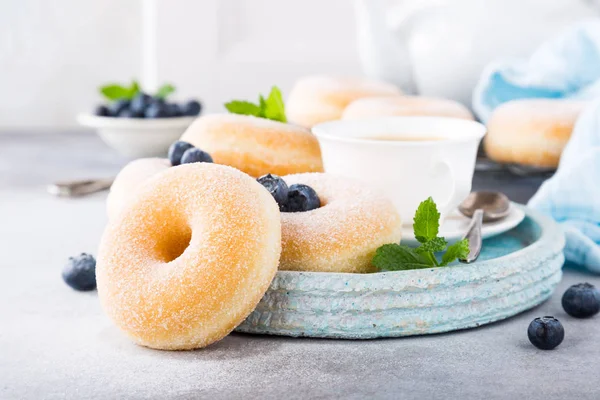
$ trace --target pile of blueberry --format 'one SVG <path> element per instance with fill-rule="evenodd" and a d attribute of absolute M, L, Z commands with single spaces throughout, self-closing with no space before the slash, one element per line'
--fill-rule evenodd
<path fill-rule="evenodd" d="M 588 283 L 582 283 L 571 286 L 565 293 L 562 298 L 562 305 L 566 313 L 575 318 L 588 318 L 596 314 L 600 311 L 600 291 L 592 285 Z M 564 328 L 559 320 L 551 316 L 546 316 L 541 318 L 535 318 L 530 324 L 528 328 L 528 336 L 531 343 L 538 348 L 545 350 L 550 350 L 555 348 L 563 341 L 565 334 Z"/>
<path fill-rule="evenodd" d="M 194 100 L 181 104 L 166 101 L 163 97 L 151 96 L 142 92 L 138 92 L 131 100 L 127 99 L 119 99 L 108 105 L 100 105 L 95 109 L 95 114 L 99 116 L 126 118 L 147 118 L 151 119 L 187 116 L 196 116 L 200 114 L 202 107 L 198 101 Z"/>
<path fill-rule="evenodd" d="M 308 211 L 319 208 L 321 205 L 320 200 L 316 192 L 310 186 L 302 184 L 294 184 L 288 187 L 285 181 L 277 175 L 267 174 L 257 179 L 271 194 L 279 206 L 281 212 L 301 212 Z"/>
<path fill-rule="evenodd" d="M 170 147 L 168 153 L 168 157 L 172 166 L 176 166 L 182 164 L 201 162 L 206 162 L 213 163 L 213 160 L 210 154 L 202 150 L 195 147 L 191 144 L 183 141 L 176 141 Z"/>

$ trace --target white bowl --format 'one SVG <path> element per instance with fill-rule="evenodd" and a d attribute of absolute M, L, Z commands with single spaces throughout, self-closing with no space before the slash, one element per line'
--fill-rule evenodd
<path fill-rule="evenodd" d="M 133 158 L 166 156 L 169 146 L 180 138 L 183 133 L 196 117 L 179 117 L 155 119 L 144 119 L 104 117 L 87 114 L 81 114 L 76 118 L 81 125 L 97 129 L 98 134 L 104 142 L 124 156 Z"/>

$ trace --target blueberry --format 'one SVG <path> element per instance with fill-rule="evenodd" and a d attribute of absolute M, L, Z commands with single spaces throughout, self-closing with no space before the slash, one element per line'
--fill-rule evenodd
<path fill-rule="evenodd" d="M 190 116 L 195 116 L 199 115 L 202 107 L 200 103 L 195 100 L 191 100 L 189 101 L 183 105 L 182 110 L 183 115 Z"/>
<path fill-rule="evenodd" d="M 132 99 L 130 107 L 133 112 L 143 116 L 146 109 L 152 102 L 152 97 L 145 93 L 140 92 Z"/>
<path fill-rule="evenodd" d="M 177 141 L 172 144 L 169 149 L 168 153 L 168 157 L 170 161 L 172 166 L 176 166 L 181 164 L 181 159 L 184 153 L 189 149 L 194 148 L 192 144 L 185 142 L 181 141 Z"/>
<path fill-rule="evenodd" d="M 166 100 L 162 97 L 154 96 L 152 97 L 151 98 L 151 102 L 154 103 L 160 104 L 162 105 L 166 104 Z"/>
<path fill-rule="evenodd" d="M 164 118 L 169 116 L 168 114 L 168 110 L 166 105 L 164 102 L 160 102 L 154 101 L 156 102 L 151 103 L 146 109 L 144 114 L 146 118 Z"/>
<path fill-rule="evenodd" d="M 547 350 L 551 350 L 561 344 L 564 338 L 564 329 L 559 320 L 551 316 L 547 316 L 540 318 L 535 318 L 530 324 L 528 328 L 528 336 L 531 343 L 539 349 Z"/>
<path fill-rule="evenodd" d="M 111 116 L 111 113 L 108 107 L 104 105 L 100 105 L 96 107 L 94 114 L 98 116 Z"/>
<path fill-rule="evenodd" d="M 115 116 L 120 116 L 120 114 L 123 110 L 128 109 L 130 105 L 130 101 L 125 99 L 121 99 L 116 101 L 111 105 L 110 110 L 111 114 Z"/>
<path fill-rule="evenodd" d="M 91 255 L 83 253 L 76 257 L 70 257 L 62 272 L 63 280 L 72 288 L 79 291 L 90 291 L 96 289 L 96 275 L 95 277 L 96 262 L 95 258 Z"/>
<path fill-rule="evenodd" d="M 208 153 L 201 150 L 197 148 L 190 148 L 184 152 L 181 158 L 181 164 L 193 163 L 200 162 L 207 162 L 212 163 L 213 161 L 212 157 Z"/>
<path fill-rule="evenodd" d="M 588 283 L 582 283 L 571 286 L 565 293 L 562 298 L 562 306 L 566 313 L 577 318 L 587 318 L 597 314 L 600 310 L 600 291 L 594 286 Z"/>
<path fill-rule="evenodd" d="M 118 117 L 125 118 L 143 118 L 144 114 L 140 112 L 136 112 L 129 108 L 128 108 L 121 110 L 118 115 Z"/>
<path fill-rule="evenodd" d="M 320 200 L 316 192 L 309 186 L 302 184 L 294 184 L 289 187 L 287 202 L 284 212 L 296 212 L 309 211 L 320 207 Z"/>
<path fill-rule="evenodd" d="M 271 174 L 267 174 L 257 179 L 257 181 L 265 187 L 272 195 L 279 206 L 280 210 L 284 211 L 287 203 L 288 195 L 288 187 L 284 180 L 279 177 L 279 176 Z"/>
<path fill-rule="evenodd" d="M 183 115 L 182 111 L 179 105 L 175 103 L 169 103 L 165 106 L 167 106 L 169 116 L 172 117 L 178 117 Z"/>

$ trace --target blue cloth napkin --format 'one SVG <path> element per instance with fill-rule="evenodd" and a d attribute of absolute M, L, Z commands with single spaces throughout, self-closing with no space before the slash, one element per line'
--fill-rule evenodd
<path fill-rule="evenodd" d="M 544 183 L 527 205 L 551 216 L 561 225 L 564 230 L 566 238 L 565 256 L 566 260 L 586 268 L 596 273 L 600 273 L 600 100 L 596 100 L 589 105 L 578 119 L 570 140 L 562 154 L 559 166 L 555 175 Z"/>
<path fill-rule="evenodd" d="M 481 120 L 485 122 L 494 108 L 507 101 L 523 98 L 555 98 L 594 99 L 578 119 L 571 138 L 563 153 L 556 174 L 544 183 L 528 205 L 554 218 L 564 230 L 566 238 L 565 256 L 567 261 L 584 267 L 596 273 L 600 273 L 600 20 L 596 19 L 574 25 L 541 46 L 527 60 L 497 61 L 487 66 L 473 94 L 473 108 Z"/>
<path fill-rule="evenodd" d="M 489 118 L 491 111 L 499 105 L 510 100 L 525 98 L 561 98 L 588 99 L 600 96 L 600 20 L 596 19 L 582 22 L 572 26 L 539 47 L 527 60 L 499 60 L 490 64 L 485 68 L 473 94 L 473 108 L 478 117 L 484 122 Z"/>

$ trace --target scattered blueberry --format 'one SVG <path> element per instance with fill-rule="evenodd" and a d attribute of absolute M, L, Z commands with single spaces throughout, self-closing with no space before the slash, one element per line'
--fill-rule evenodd
<path fill-rule="evenodd" d="M 597 314 L 600 310 L 600 291 L 594 286 L 588 283 L 582 283 L 571 286 L 565 293 L 562 298 L 562 306 L 566 313 L 577 318 L 587 318 Z"/>
<path fill-rule="evenodd" d="M 267 174 L 257 179 L 257 181 L 265 187 L 272 195 L 279 206 L 280 210 L 284 211 L 287 203 L 288 195 L 288 187 L 284 180 L 279 177 L 279 176 L 271 174 Z"/>
<path fill-rule="evenodd" d="M 168 153 L 168 157 L 170 161 L 172 166 L 176 166 L 181 164 L 181 159 L 184 153 L 189 149 L 195 147 L 191 144 L 186 142 L 181 141 L 177 141 L 172 144 L 169 149 Z"/>
<path fill-rule="evenodd" d="M 168 112 L 168 108 L 164 102 L 152 102 L 146 109 L 144 114 L 146 118 L 164 118 L 169 116 Z"/>
<path fill-rule="evenodd" d="M 152 102 L 152 97 L 146 93 L 140 92 L 132 99 L 130 107 L 133 112 L 139 114 L 143 116 L 146 109 Z"/>
<path fill-rule="evenodd" d="M 62 272 L 63 280 L 72 288 L 79 291 L 90 291 L 96 289 L 96 278 L 95 274 L 96 262 L 95 258 L 91 255 L 83 253 L 76 257 L 70 257 Z"/>
<path fill-rule="evenodd" d="M 528 328 L 528 336 L 531 343 L 539 349 L 547 350 L 551 350 L 561 344 L 564 338 L 564 329 L 559 320 L 551 316 L 547 316 L 540 318 L 535 318 L 530 324 Z"/>
<path fill-rule="evenodd" d="M 110 106 L 110 111 L 113 116 L 119 116 L 119 115 L 123 110 L 128 109 L 130 105 L 130 101 L 125 99 L 121 99 L 116 101 Z"/>
<path fill-rule="evenodd" d="M 309 211 L 320 207 L 320 200 L 316 192 L 310 186 L 302 184 L 294 184 L 289 187 L 287 202 L 284 212 L 298 212 Z"/>
<path fill-rule="evenodd" d="M 197 148 L 190 148 L 184 152 L 181 158 L 181 164 L 184 164 L 200 162 L 207 162 L 212 163 L 213 161 L 212 157 L 208 153 L 201 150 Z"/>
<path fill-rule="evenodd" d="M 111 116 L 111 113 L 108 107 L 104 105 L 100 105 L 96 107 L 94 114 L 98 116 Z"/>
<path fill-rule="evenodd" d="M 201 104 L 197 101 L 195 100 L 191 100 L 189 101 L 183 105 L 182 111 L 183 115 L 190 116 L 196 116 L 200 114 L 201 108 Z"/>

